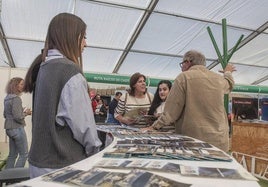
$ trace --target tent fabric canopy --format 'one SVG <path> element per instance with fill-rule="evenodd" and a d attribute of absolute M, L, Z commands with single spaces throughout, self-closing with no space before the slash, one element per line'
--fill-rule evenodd
<path fill-rule="evenodd" d="M 83 71 L 88 72 L 108 74 L 130 75 L 136 72 L 141 72 L 147 76 L 162 79 L 174 79 L 181 71 L 179 64 L 182 60 L 183 54 L 189 50 L 194 49 L 203 53 L 207 59 L 207 67 L 216 72 L 222 68 L 206 28 L 210 27 L 222 54 L 222 19 L 227 18 L 227 32 L 228 50 L 234 47 L 239 37 L 243 34 L 244 38 L 236 51 L 230 60 L 238 69 L 233 75 L 237 84 L 268 86 L 268 0 L 262 0 L 158 0 L 54 0 L 44 0 L 40 1 L 32 0 L 0 0 L 0 16 L 1 21 L 0 30 L 1 41 L 0 48 L 0 66 L 7 67 L 17 67 L 28 68 L 33 60 L 40 52 L 43 47 L 48 25 L 52 17 L 62 12 L 68 12 L 77 15 L 83 19 L 87 25 L 87 46 L 83 53 Z"/>

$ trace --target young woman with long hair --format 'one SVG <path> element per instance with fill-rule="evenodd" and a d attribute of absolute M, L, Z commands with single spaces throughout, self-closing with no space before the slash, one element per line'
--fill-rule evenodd
<path fill-rule="evenodd" d="M 28 76 L 30 85 L 25 85 L 26 88 L 31 88 L 34 93 L 33 105 L 32 136 L 32 140 L 29 155 L 30 174 L 31 178 L 39 176 L 51 171 L 67 166 L 86 158 L 98 152 L 101 143 L 98 137 L 90 99 L 88 95 L 88 85 L 82 71 L 82 52 L 86 44 L 86 25 L 82 19 L 72 14 L 66 13 L 60 13 L 53 18 L 50 23 L 48 29 L 44 48 L 42 51 L 42 58 L 37 57 L 36 67 L 35 71 L 29 72 Z M 38 59 L 40 66 L 38 70 Z M 36 78 L 33 73 L 37 73 Z"/>

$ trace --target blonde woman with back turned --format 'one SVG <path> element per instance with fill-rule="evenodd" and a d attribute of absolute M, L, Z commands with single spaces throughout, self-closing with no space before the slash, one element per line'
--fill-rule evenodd
<path fill-rule="evenodd" d="M 22 101 L 20 97 L 21 93 L 23 92 L 24 80 L 18 77 L 13 77 L 8 83 L 6 89 L 7 95 L 4 100 L 4 113 L 5 123 L 4 127 L 9 138 L 9 153 L 6 165 L 6 169 L 10 168 L 19 167 L 24 167 L 28 156 L 28 146 L 26 134 L 24 128 L 26 124 L 24 119 L 27 115 L 31 115 L 31 110 L 26 108 L 23 109 L 22 105 Z M 19 156 L 17 160 L 18 154 Z"/>

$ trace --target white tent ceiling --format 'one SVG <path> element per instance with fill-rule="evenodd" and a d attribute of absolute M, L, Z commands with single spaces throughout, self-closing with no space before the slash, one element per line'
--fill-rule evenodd
<path fill-rule="evenodd" d="M 182 60 L 183 53 L 193 48 L 204 53 L 207 59 L 207 67 L 213 71 L 218 71 L 221 67 L 217 60 L 218 58 L 206 28 L 210 27 L 221 51 L 222 51 L 222 19 L 226 17 L 227 23 L 228 50 L 232 48 L 243 33 L 244 38 L 239 47 L 231 59 L 231 63 L 236 64 L 237 70 L 233 75 L 237 84 L 268 85 L 268 0 L 262 0 L 102 0 L 44 0 L 40 1 L 34 0 L 0 0 L 1 25 L 0 30 L 1 43 L 0 48 L 0 66 L 23 67 L 29 67 L 35 57 L 43 47 L 48 25 L 52 17 L 61 12 L 69 12 L 79 16 L 87 23 L 87 41 L 88 47 L 83 51 L 84 72 L 115 73 L 129 76 L 135 72 L 140 72 L 148 76 L 156 78 L 174 79 L 181 71 L 178 65 Z"/>

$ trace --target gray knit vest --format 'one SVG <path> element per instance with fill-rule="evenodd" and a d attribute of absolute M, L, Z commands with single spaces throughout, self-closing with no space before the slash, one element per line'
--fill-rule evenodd
<path fill-rule="evenodd" d="M 61 168 L 79 161 L 86 158 L 85 148 L 77 141 L 73 137 L 72 131 L 68 125 L 64 126 L 57 124 L 56 119 L 57 110 L 62 90 L 65 84 L 75 75 L 81 72 L 77 65 L 65 58 L 60 58 L 58 59 L 53 59 L 41 65 L 39 71 L 35 89 L 34 104 L 32 127 L 32 140 L 29 155 L 29 163 L 36 167 L 45 168 Z"/>

